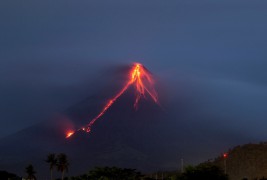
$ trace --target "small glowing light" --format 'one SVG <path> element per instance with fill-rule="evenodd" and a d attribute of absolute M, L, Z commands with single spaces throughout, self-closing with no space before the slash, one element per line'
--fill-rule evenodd
<path fill-rule="evenodd" d="M 68 133 L 67 131 L 66 138 L 67 138 L 71 137 L 74 133 L 74 131 L 69 131 Z"/>
<path fill-rule="evenodd" d="M 224 153 L 223 156 L 225 158 L 227 158 L 228 154 L 226 153 Z"/>

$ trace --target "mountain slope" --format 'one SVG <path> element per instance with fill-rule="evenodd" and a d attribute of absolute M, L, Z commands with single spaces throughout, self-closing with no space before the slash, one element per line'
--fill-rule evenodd
<path fill-rule="evenodd" d="M 33 163 L 36 167 L 38 174 L 45 174 L 48 168 L 44 161 L 48 153 L 53 152 L 57 153 L 62 152 L 66 153 L 70 159 L 70 174 L 82 173 L 94 166 L 99 166 L 114 165 L 118 166 L 136 168 L 144 170 L 153 170 L 159 168 L 162 164 L 161 160 L 166 158 L 162 152 L 165 150 L 158 145 L 166 138 L 164 133 L 163 124 L 165 114 L 161 108 L 149 99 L 140 101 L 140 106 L 138 110 L 134 110 L 132 105 L 134 101 L 131 90 L 119 99 L 110 110 L 92 127 L 92 132 L 89 134 L 82 132 L 77 133 L 69 139 L 65 139 L 65 133 L 68 129 L 72 129 L 79 124 L 85 124 L 97 113 L 102 106 L 94 102 L 104 102 L 104 100 L 99 98 L 90 98 L 85 101 L 70 108 L 66 112 L 64 116 L 55 117 L 51 120 L 36 125 L 1 140 L 0 147 L 1 148 L 0 155 L 1 158 L 0 169 L 4 169 L 11 170 L 19 174 L 23 175 L 24 167 L 29 163 Z M 159 155 L 162 156 L 159 161 Z"/>
<path fill-rule="evenodd" d="M 69 175 L 74 175 L 82 173 L 95 166 L 116 166 L 134 168 L 144 172 L 151 171 L 174 169 L 178 169 L 181 157 L 185 160 L 185 164 L 192 164 L 202 162 L 206 159 L 213 157 L 224 149 L 240 142 L 249 141 L 247 137 L 222 129 L 218 123 L 212 123 L 209 127 L 202 124 L 202 118 L 197 114 L 192 114 L 192 110 L 187 105 L 175 100 L 170 106 L 162 108 L 156 104 L 148 97 L 141 100 L 137 111 L 133 107 L 134 99 L 134 91 L 130 88 L 126 93 L 121 96 L 105 114 L 94 125 L 90 134 L 82 132 L 78 132 L 68 139 L 65 138 L 65 133 L 69 130 L 73 130 L 86 124 L 100 112 L 108 97 L 111 97 L 113 91 L 99 91 L 96 96 L 92 96 L 77 104 L 69 108 L 62 114 L 43 122 L 30 127 L 0 140 L 0 169 L 10 171 L 22 176 L 25 175 L 24 169 L 27 164 L 31 163 L 36 167 L 37 177 L 44 179 L 49 177 L 49 170 L 48 166 L 44 161 L 48 153 L 66 153 L 70 160 Z M 213 121 L 212 116 L 210 120 L 205 117 L 205 121 Z M 191 141 L 184 141 L 186 136 Z"/>

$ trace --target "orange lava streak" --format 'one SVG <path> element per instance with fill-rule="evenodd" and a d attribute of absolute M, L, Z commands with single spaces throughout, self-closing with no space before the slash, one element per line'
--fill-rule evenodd
<path fill-rule="evenodd" d="M 134 108 L 137 109 L 137 106 L 141 97 L 145 97 L 145 93 L 146 93 L 152 98 L 155 103 L 158 103 L 158 97 L 156 92 L 154 88 L 154 81 L 151 75 L 141 64 L 137 63 L 135 63 L 129 74 L 130 76 L 128 81 L 124 87 L 111 99 L 107 103 L 99 114 L 89 122 L 86 126 L 81 128 L 75 131 L 80 131 L 80 130 L 88 132 L 92 131 L 91 130 L 92 125 L 101 117 L 105 114 L 105 113 L 121 95 L 128 89 L 130 85 L 134 86 L 137 93 L 136 98 L 134 104 Z M 68 138 L 74 134 L 74 131 L 72 131 L 67 133 L 66 138 Z"/>
<path fill-rule="evenodd" d="M 74 133 L 74 131 L 69 131 L 68 133 L 67 131 L 66 138 L 67 138 L 71 137 Z"/>
<path fill-rule="evenodd" d="M 103 116 L 105 112 L 109 109 L 116 100 L 127 90 L 130 84 L 128 83 L 117 95 L 110 100 L 109 101 L 104 107 L 100 113 L 93 119 L 90 122 L 87 126 L 86 131 L 86 132 L 90 132 L 91 131 L 91 127 L 95 122 L 98 119 L 102 116 Z"/>
<path fill-rule="evenodd" d="M 145 92 L 147 92 L 154 101 L 156 103 L 158 103 L 158 99 L 156 91 L 154 89 L 154 82 L 151 75 L 150 74 L 142 65 L 137 63 L 137 65 L 136 63 L 132 72 L 132 77 L 131 82 L 134 83 L 135 83 L 135 88 L 138 94 L 137 95 L 134 105 L 135 108 L 137 108 L 138 103 L 140 99 L 142 96 L 145 97 Z M 146 83 L 145 82 L 143 81 L 146 81 Z M 145 85 L 146 84 L 147 84 L 147 86 Z"/>

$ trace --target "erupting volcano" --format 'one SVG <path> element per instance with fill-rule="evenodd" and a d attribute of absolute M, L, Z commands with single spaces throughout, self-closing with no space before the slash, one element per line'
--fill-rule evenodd
<path fill-rule="evenodd" d="M 148 94 L 152 99 L 155 103 L 159 104 L 158 97 L 154 87 L 154 80 L 152 76 L 149 72 L 143 65 L 139 63 L 135 63 L 130 70 L 129 74 L 129 78 L 127 82 L 123 88 L 111 99 L 109 100 L 97 116 L 91 120 L 88 124 L 80 128 L 75 131 L 68 131 L 66 135 L 66 138 L 70 138 L 75 132 L 80 131 L 84 131 L 90 134 L 91 128 L 95 122 L 105 114 L 105 113 L 121 95 L 131 86 L 133 86 L 136 92 L 136 96 L 134 104 L 134 108 L 137 109 L 138 107 L 138 103 L 141 98 L 146 98 L 146 94 Z"/>

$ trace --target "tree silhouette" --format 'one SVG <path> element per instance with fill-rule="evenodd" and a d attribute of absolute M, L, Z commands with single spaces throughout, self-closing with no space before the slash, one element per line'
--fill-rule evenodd
<path fill-rule="evenodd" d="M 197 166 L 193 167 L 194 166 L 189 166 L 187 167 L 185 172 L 177 179 L 181 180 L 189 180 L 204 179 L 221 180 L 228 180 L 228 176 L 225 174 L 224 174 L 223 170 L 218 167 L 208 163 L 204 164 L 201 164 Z"/>
<path fill-rule="evenodd" d="M 29 164 L 25 169 L 25 170 L 27 174 L 27 178 L 25 179 L 30 180 L 36 180 L 35 173 L 36 175 L 36 173 L 32 164 Z"/>
<path fill-rule="evenodd" d="M 49 162 L 50 168 L 49 166 L 50 172 L 51 180 L 53 180 L 53 170 L 56 165 L 57 165 L 57 161 L 56 154 L 52 153 L 50 154 L 48 154 L 46 161 L 48 164 Z"/>
<path fill-rule="evenodd" d="M 62 174 L 62 180 L 64 179 L 64 175 L 67 170 L 68 172 L 69 161 L 68 163 L 67 155 L 63 153 L 62 153 L 58 155 L 57 158 L 58 162 L 57 160 L 57 164 L 58 172 L 59 170 Z"/>
<path fill-rule="evenodd" d="M 19 177 L 15 174 L 5 171 L 0 170 L 0 175 L 1 179 L 19 179 Z"/>
<path fill-rule="evenodd" d="M 123 168 L 125 169 L 114 167 L 97 167 L 95 168 L 89 172 L 89 177 L 90 179 L 107 180 L 105 179 L 112 180 L 138 180 L 142 178 L 140 177 L 143 177 L 139 171 L 138 173 L 135 169 L 131 169 Z"/>

